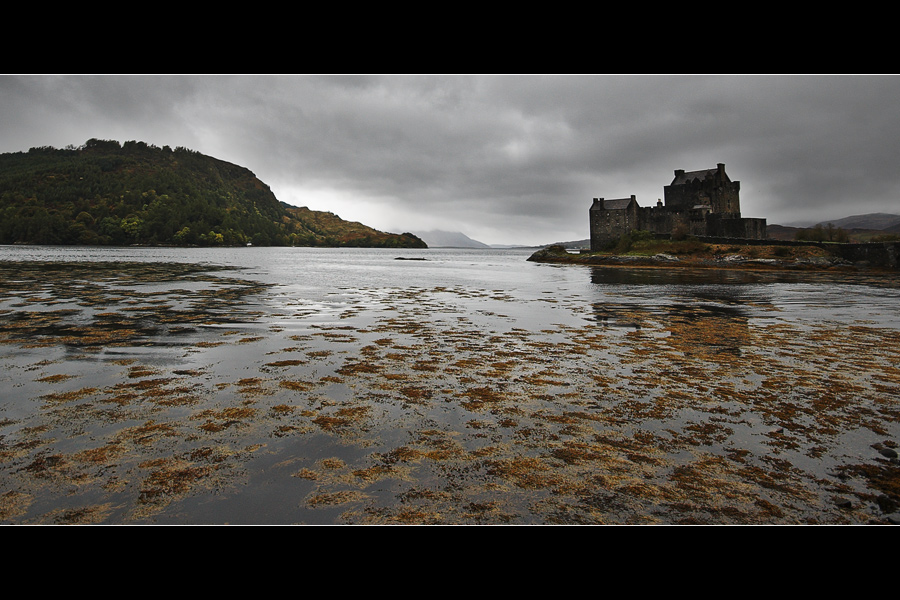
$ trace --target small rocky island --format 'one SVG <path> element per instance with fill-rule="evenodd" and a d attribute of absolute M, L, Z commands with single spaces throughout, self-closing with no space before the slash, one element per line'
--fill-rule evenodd
<path fill-rule="evenodd" d="M 822 245 L 779 243 L 748 243 L 738 239 L 731 243 L 706 243 L 699 239 L 671 240 L 645 239 L 641 240 L 628 240 L 609 250 L 598 252 L 583 251 L 573 252 L 560 245 L 548 246 L 533 253 L 527 260 L 532 262 L 631 267 L 682 268 L 772 269 L 789 270 L 861 270 L 882 269 L 897 270 L 897 244 L 830 244 L 831 248 Z"/>

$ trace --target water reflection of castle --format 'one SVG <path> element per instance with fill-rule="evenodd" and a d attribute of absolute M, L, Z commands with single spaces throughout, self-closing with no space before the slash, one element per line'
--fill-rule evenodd
<path fill-rule="evenodd" d="M 671 184 L 664 187 L 665 205 L 661 200 L 653 207 L 639 207 L 634 194 L 630 198 L 614 199 L 594 198 L 590 211 L 590 228 L 591 250 L 598 251 L 618 240 L 622 236 L 638 229 L 666 235 L 681 233 L 701 237 L 766 239 L 766 220 L 757 218 L 741 218 L 739 197 L 740 182 L 730 180 L 725 171 L 725 164 L 719 163 L 715 169 L 696 171 L 675 170 L 675 177 Z"/>
<path fill-rule="evenodd" d="M 755 343 L 750 323 L 752 307 L 770 303 L 768 297 L 759 294 L 759 286 L 740 284 L 763 283 L 769 280 L 758 273 L 712 269 L 688 270 L 597 268 L 591 269 L 591 282 L 610 290 L 619 285 L 631 286 L 640 285 L 639 301 L 615 302 L 616 292 L 593 304 L 593 318 L 599 325 L 623 332 L 650 331 L 647 342 L 677 353 L 671 357 L 673 366 L 683 363 L 687 358 L 699 358 L 717 363 L 721 369 L 740 366 L 733 362 Z M 664 289 L 670 291 L 659 296 Z M 659 338 L 660 331 L 667 334 Z"/>

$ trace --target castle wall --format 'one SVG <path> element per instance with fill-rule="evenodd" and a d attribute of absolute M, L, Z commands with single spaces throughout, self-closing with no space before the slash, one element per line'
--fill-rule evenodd
<path fill-rule="evenodd" d="M 648 207 L 644 208 L 640 208 L 641 220 L 641 224 L 640 229 L 659 234 L 670 234 L 676 227 L 683 226 L 689 226 L 689 219 L 687 211 L 670 210 L 665 207 Z"/>
<path fill-rule="evenodd" d="M 767 219 L 734 217 L 712 213 L 707 209 L 681 210 L 672 210 L 667 207 L 639 207 L 633 204 L 626 209 L 606 209 L 590 211 L 591 250 L 598 251 L 616 242 L 623 236 L 637 230 L 642 230 L 663 235 L 670 235 L 679 231 L 697 237 L 710 237 L 744 239 L 765 239 L 767 235 L 766 230 Z"/>
<path fill-rule="evenodd" d="M 594 199 L 594 203 L 589 212 L 590 220 L 591 248 L 596 251 L 600 250 L 618 241 L 621 237 L 641 228 L 638 205 L 632 198 L 625 207 L 608 209 L 604 207 L 604 198 Z M 621 205 L 624 201 L 609 201 Z"/>
<path fill-rule="evenodd" d="M 590 223 L 591 245 L 592 250 L 598 251 L 618 239 L 623 233 L 625 229 L 625 225 L 619 223 L 610 213 L 613 211 L 606 211 L 592 210 L 590 213 Z"/>
<path fill-rule="evenodd" d="M 680 209 L 687 210 L 698 203 L 698 198 L 702 192 L 700 182 L 684 184 L 664 186 L 665 207 L 672 209 Z"/>
<path fill-rule="evenodd" d="M 701 234 L 697 237 L 707 236 L 729 238 L 754 239 L 766 239 L 766 219 L 752 218 L 730 217 L 711 214 L 707 216 L 707 222 L 706 233 Z"/>
<path fill-rule="evenodd" d="M 900 242 L 877 242 L 875 243 L 853 244 L 838 244 L 840 253 L 843 258 L 852 262 L 864 261 L 877 266 L 896 268 L 900 265 Z"/>

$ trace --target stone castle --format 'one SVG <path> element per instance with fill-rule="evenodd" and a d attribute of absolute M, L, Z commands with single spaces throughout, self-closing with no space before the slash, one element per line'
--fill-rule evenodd
<path fill-rule="evenodd" d="M 739 198 L 740 182 L 730 180 L 725 171 L 725 164 L 719 163 L 715 169 L 693 171 L 675 170 L 675 177 L 671 184 L 664 187 L 665 205 L 660 199 L 654 207 L 639 207 L 634 194 L 630 198 L 614 199 L 594 198 L 589 212 L 591 251 L 598 251 L 618 241 L 620 237 L 637 230 L 643 230 L 662 235 L 684 234 L 700 237 L 766 239 L 766 219 L 741 218 Z"/>

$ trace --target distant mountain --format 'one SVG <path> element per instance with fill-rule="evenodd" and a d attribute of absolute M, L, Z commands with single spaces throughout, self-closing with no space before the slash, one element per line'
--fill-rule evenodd
<path fill-rule="evenodd" d="M 432 231 L 414 232 L 413 234 L 424 241 L 430 248 L 441 247 L 464 248 L 490 248 L 490 245 L 474 240 L 460 232 L 454 232 L 439 230 L 430 230 Z"/>
<path fill-rule="evenodd" d="M 803 227 L 789 226 L 785 226 L 774 224 L 766 226 L 766 237 L 769 239 L 785 241 L 789 241 L 797 239 L 797 232 L 802 229 L 805 229 Z"/>
<path fill-rule="evenodd" d="M 830 223 L 835 227 L 846 229 L 883 230 L 894 228 L 900 225 L 900 215 L 883 213 L 872 213 L 867 214 L 851 216 L 836 220 L 828 221 L 824 221 L 819 224 L 824 227 Z"/>
<path fill-rule="evenodd" d="M 411 234 L 384 233 L 358 223 L 345 221 L 330 213 L 289 206 L 279 201 L 268 187 L 248 169 L 183 148 L 158 147 L 135 141 L 124 142 L 90 139 L 84 146 L 61 149 L 42 147 L 23 152 L 0 154 L 0 244 L 121 245 L 270 245 L 380 247 L 427 247 L 422 240 Z"/>
<path fill-rule="evenodd" d="M 841 230 L 848 240 L 852 242 L 865 242 L 892 234 L 900 234 L 900 215 L 883 213 L 872 213 L 847 217 L 841 219 L 825 221 L 814 225 L 805 226 L 795 223 L 789 226 L 767 225 L 767 238 L 778 240 L 815 239 L 815 236 L 809 236 L 815 229 L 828 231 L 830 225 L 832 230 Z"/>
<path fill-rule="evenodd" d="M 589 249 L 591 245 L 590 239 L 580 240 L 563 242 L 559 242 L 550 245 L 556 245 L 561 246 L 568 249 Z"/>

